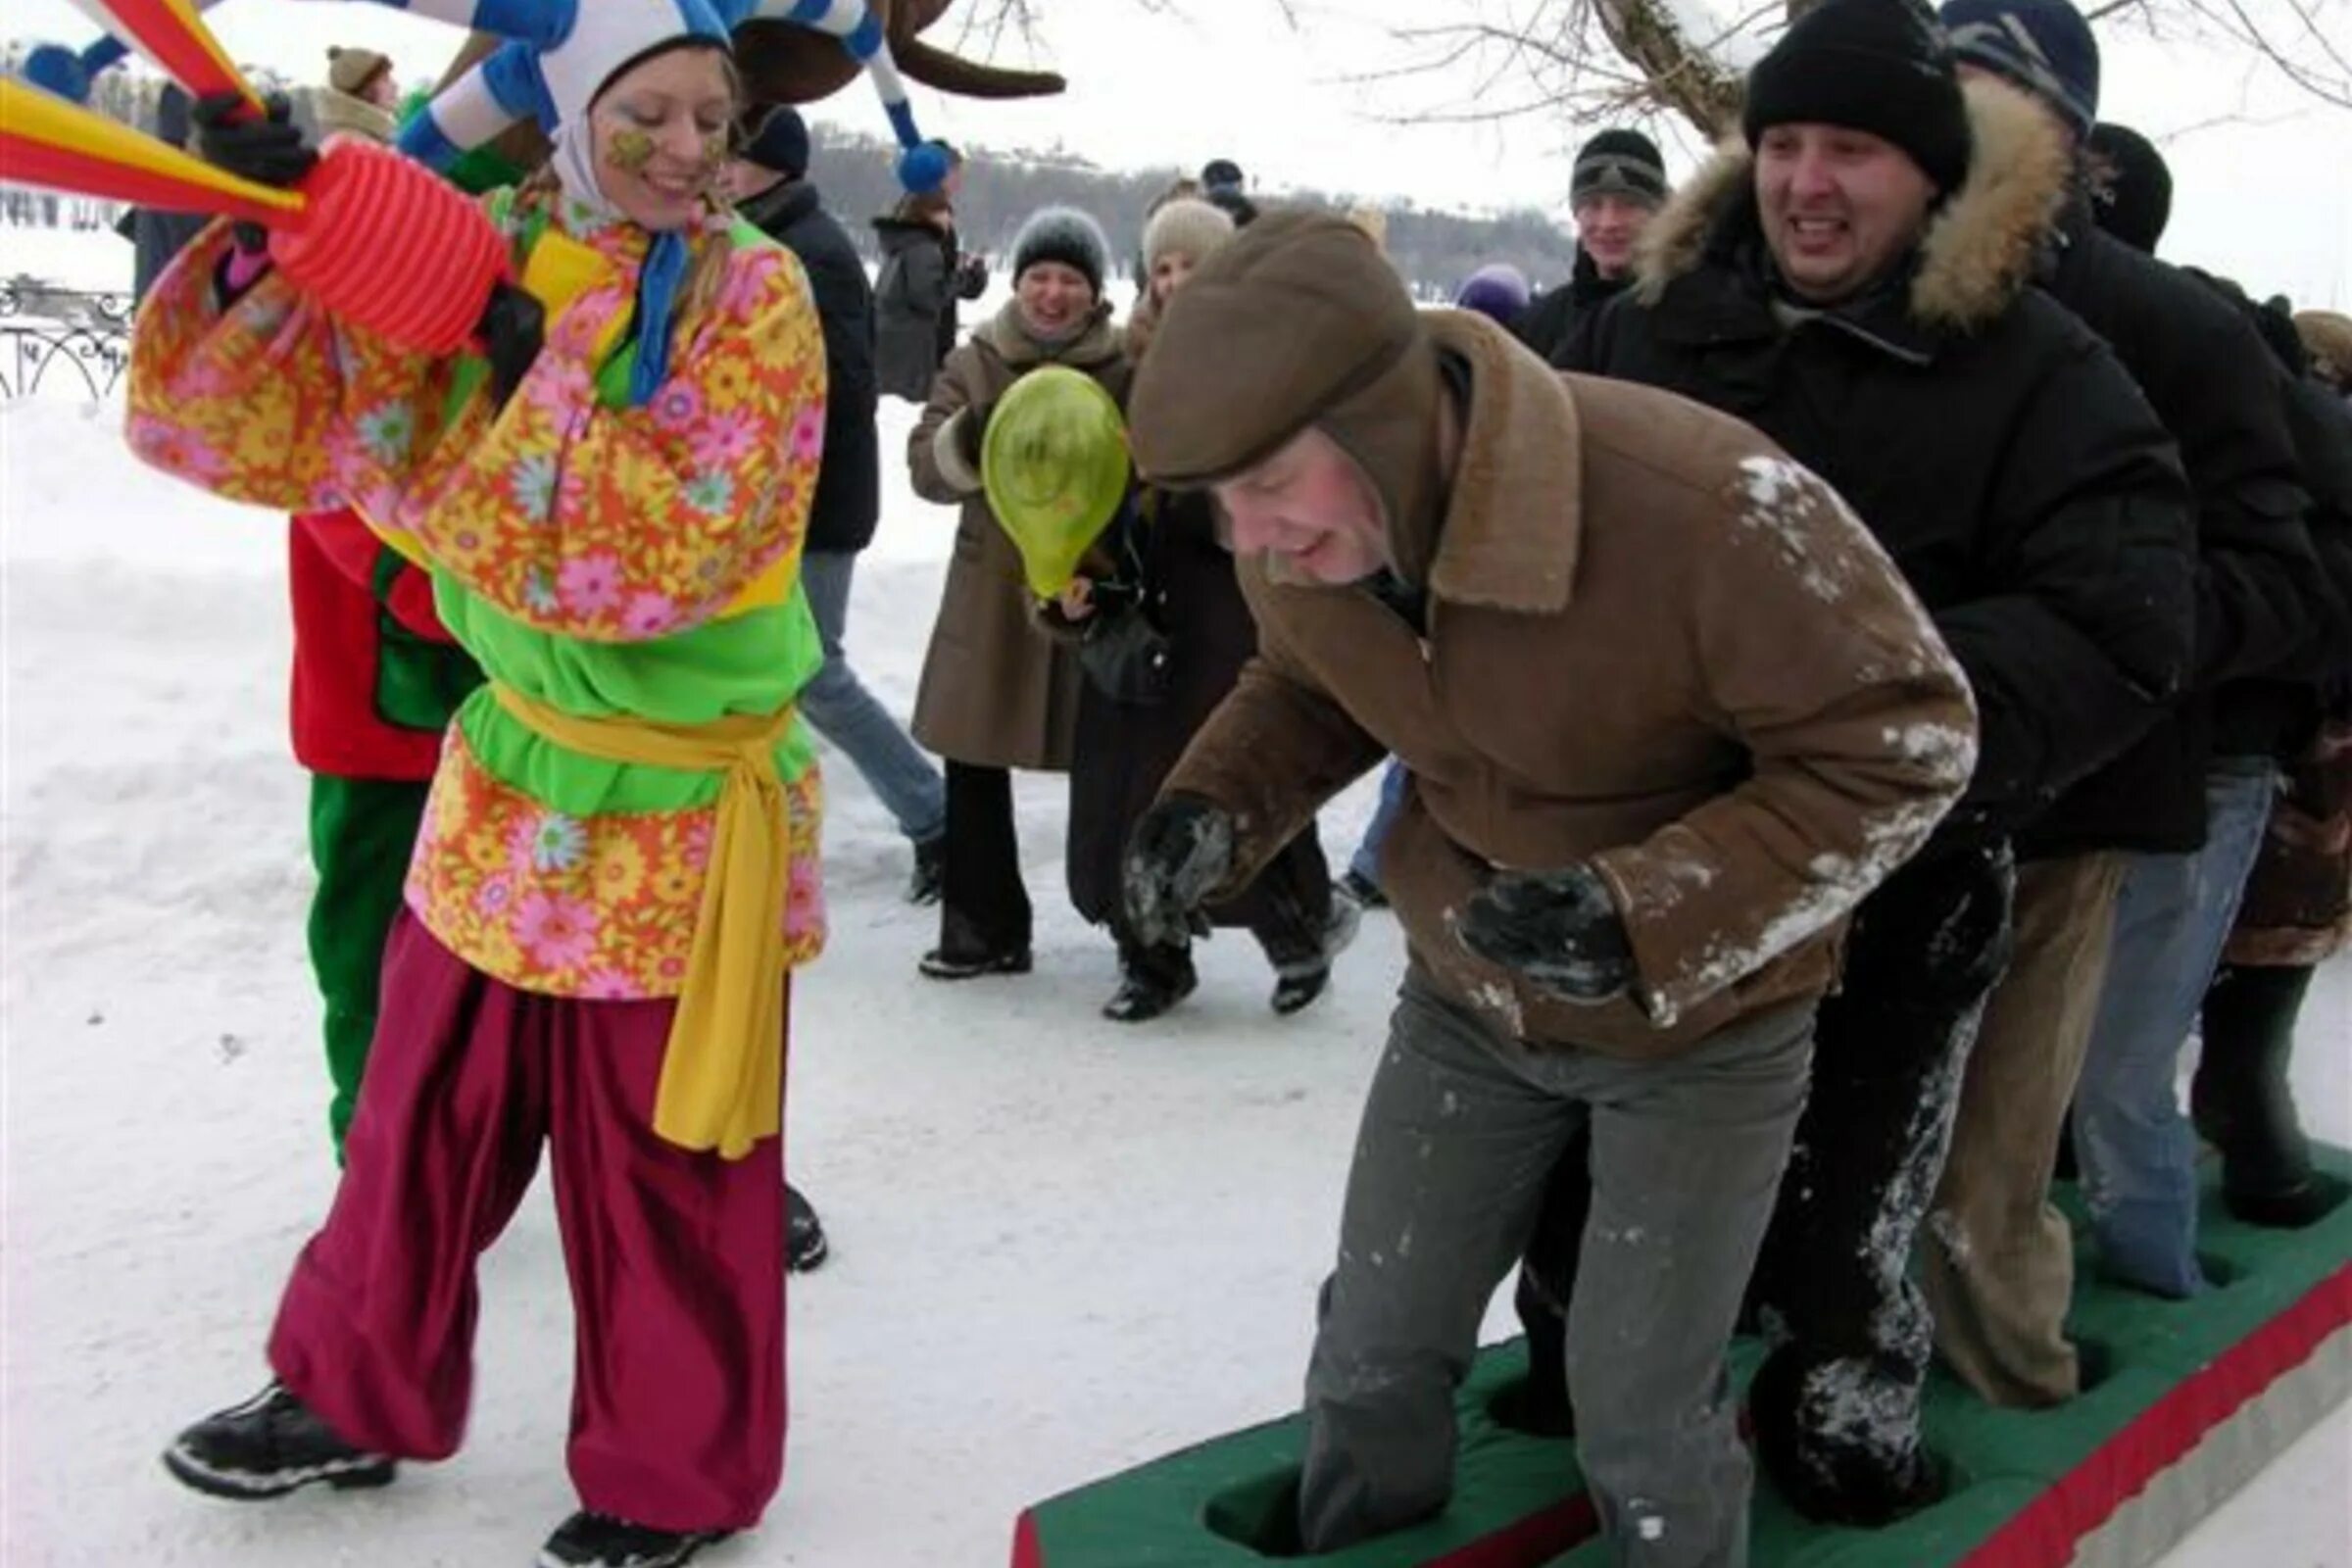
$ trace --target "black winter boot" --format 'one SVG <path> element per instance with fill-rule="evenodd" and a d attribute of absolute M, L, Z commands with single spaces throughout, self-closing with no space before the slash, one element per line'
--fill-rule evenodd
<path fill-rule="evenodd" d="M 1120 956 L 1122 975 L 1121 984 L 1102 1009 L 1104 1017 L 1123 1023 L 1137 1023 L 1162 1016 L 1196 990 L 1199 978 L 1188 948 L 1176 947 L 1154 949 L 1141 948 L 1122 941 Z"/>
<path fill-rule="evenodd" d="M 675 1568 L 688 1562 L 705 1546 L 725 1540 L 732 1531 L 669 1531 L 635 1525 L 612 1516 L 583 1510 L 572 1515 L 553 1533 L 537 1557 L 538 1568 Z"/>
<path fill-rule="evenodd" d="M 913 846 L 913 865 L 906 896 L 907 903 L 921 907 L 937 905 L 943 895 L 946 858 L 946 837 L 943 833 Z"/>
<path fill-rule="evenodd" d="M 787 1183 L 787 1208 L 786 1262 L 787 1270 L 798 1274 L 812 1271 L 824 1262 L 829 1254 L 829 1243 L 818 1216 L 809 1201 L 800 1190 Z"/>
<path fill-rule="evenodd" d="M 1836 1419 L 1847 1407 L 1867 1404 L 1872 1376 L 1853 1360 L 1807 1368 L 1786 1348 L 1769 1354 L 1747 1391 L 1753 1449 L 1760 1466 L 1786 1499 L 1804 1517 L 1821 1524 L 1876 1530 L 1940 1500 L 1947 1483 L 1911 1432 L 1906 1439 L 1869 1431 L 1871 1421 L 1845 1422 Z"/>
<path fill-rule="evenodd" d="M 395 1479 L 396 1463 L 387 1456 L 363 1450 L 343 1441 L 287 1390 L 273 1381 L 252 1399 L 213 1414 L 182 1432 L 162 1457 L 167 1469 L 185 1486 L 211 1495 L 236 1500 L 274 1498 L 318 1482 L 339 1489 L 382 1487 Z"/>

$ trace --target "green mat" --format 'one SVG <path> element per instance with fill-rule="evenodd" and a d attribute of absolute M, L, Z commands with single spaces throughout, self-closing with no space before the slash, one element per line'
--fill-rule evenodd
<path fill-rule="evenodd" d="M 1983 1404 L 1938 1369 L 1928 1388 L 1926 1439 L 1955 1477 L 1944 1501 L 1889 1528 L 1866 1532 L 1810 1525 L 1759 1483 L 1753 1513 L 1753 1568 L 2103 1568 L 2148 1562 L 2352 1391 L 2352 1202 L 2302 1232 L 2262 1231 L 2236 1222 L 2221 1208 L 2209 1186 L 2200 1241 L 2216 1290 L 2189 1302 L 2169 1302 L 2100 1283 L 2084 1256 L 2069 1327 L 2097 1377 L 2079 1398 L 2056 1410 L 2005 1411 Z M 1034 1505 L 1016 1522 L 1012 1568 L 1236 1568 L 1279 1559 L 1293 1502 L 1303 1424 L 1297 1415 L 1216 1439 Z M 1570 1443 L 1531 1438 L 1498 1425 L 1488 1406 L 1525 1373 L 1524 1349 L 1514 1342 L 1481 1351 L 1457 1400 L 1462 1446 L 1456 1492 L 1446 1512 L 1423 1525 L 1310 1561 L 1336 1568 L 1607 1568 L 1613 1557 L 1595 1531 Z M 2314 1155 L 2327 1174 L 2352 1181 L 2352 1153 L 2321 1149 Z M 1746 1341 L 1734 1345 L 1734 1376 L 1743 1384 L 1763 1352 Z"/>

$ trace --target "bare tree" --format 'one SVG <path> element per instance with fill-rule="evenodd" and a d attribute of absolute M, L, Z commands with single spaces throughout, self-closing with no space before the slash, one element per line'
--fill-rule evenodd
<path fill-rule="evenodd" d="M 1820 0 L 1466 0 L 1451 19 L 1396 33 L 1411 58 L 1386 75 L 1452 78 L 1467 66 L 1483 96 L 1507 79 L 1517 93 L 1499 113 L 1635 116 L 1671 113 L 1710 140 L 1736 127 L 1741 74 L 1789 23 Z M 2352 0 L 2092 0 L 2084 14 L 2104 32 L 2132 31 L 2210 48 L 2223 58 L 2258 63 L 2320 103 L 2352 109 Z M 1468 96 L 1459 119 L 1496 118 Z"/>
<path fill-rule="evenodd" d="M 1402 58 L 1391 68 L 1353 78 L 1363 83 L 1445 82 L 1445 97 L 1390 118 L 1422 122 L 1489 122 L 1530 117 L 1572 118 L 1674 116 L 1710 141 L 1736 129 L 1743 73 L 1788 24 L 1820 0 L 1449 0 L 1440 21 L 1395 29 Z M 2211 48 L 2232 60 L 2258 63 L 2321 104 L 2352 109 L 2352 0 L 2084 0 L 2086 16 L 2104 32 L 2132 31 Z M 1014 40 L 1034 50 L 1041 40 L 1040 26 L 1055 6 L 1083 0 L 972 0 L 962 19 L 967 41 L 985 51 Z M 1139 11 L 1183 14 L 1187 0 L 1122 0 Z M 1293 0 L 1257 0 L 1294 23 Z"/>

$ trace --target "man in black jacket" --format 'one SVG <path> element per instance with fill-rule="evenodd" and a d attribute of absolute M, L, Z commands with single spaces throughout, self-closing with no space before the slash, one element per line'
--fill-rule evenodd
<path fill-rule="evenodd" d="M 827 387 L 824 453 L 810 513 L 801 576 L 822 636 L 826 664 L 801 693 L 801 709 L 812 726 L 850 759 L 914 847 L 915 866 L 908 896 L 917 905 L 937 902 L 945 826 L 945 787 L 940 772 L 850 669 L 842 647 L 856 557 L 871 543 L 881 511 L 873 297 L 863 265 L 846 231 L 822 205 L 819 190 L 807 179 L 810 138 L 799 113 L 779 106 L 744 141 L 735 166 L 735 194 L 740 214 L 798 256 L 809 281 L 826 344 Z"/>
<path fill-rule="evenodd" d="M 913 845 L 915 863 L 907 897 L 918 905 L 937 902 L 946 819 L 944 782 L 938 770 L 850 668 L 842 646 L 857 555 L 871 543 L 880 517 L 880 481 L 872 291 L 860 257 L 807 176 L 810 148 L 806 122 L 791 107 L 778 107 L 744 125 L 731 179 L 739 214 L 795 254 L 808 279 L 825 342 L 827 379 L 824 447 L 801 565 L 801 582 L 821 637 L 825 663 L 800 694 L 800 709 L 812 727 L 848 757 Z M 793 1190 L 790 1255 L 796 1268 L 812 1267 L 824 1257 L 827 1246 L 812 1207 Z"/>
<path fill-rule="evenodd" d="M 2187 695 L 2143 740 L 2073 789 L 2021 838 L 2020 953 L 1992 1004 L 1969 1073 L 1923 1274 L 1944 1356 L 1964 1380 L 1991 1401 L 2038 1406 L 2073 1396 L 2081 1374 L 2061 1328 L 2072 1297 L 2072 1236 L 2043 1194 L 2067 1102 L 2075 1101 L 2076 1146 L 2105 1267 L 2134 1285 L 2178 1297 L 2203 1286 L 2195 1255 L 2194 1135 L 2176 1107 L 2174 1070 L 2234 915 L 2276 789 L 2277 758 L 2308 698 L 2292 681 L 2309 672 L 2328 598 L 2302 516 L 2307 504 L 2287 424 L 2288 380 L 2247 318 L 2211 288 L 2100 230 L 2082 162 L 2097 107 L 2099 54 L 2089 25 L 2067 0 L 1949 0 L 1941 12 L 1966 74 L 2037 121 L 2042 134 L 2010 160 L 2060 158 L 2067 193 L 2051 226 L 2041 286 L 2110 345 L 2176 440 L 2196 500 L 2198 640 Z"/>
<path fill-rule="evenodd" d="M 1669 192 L 1662 159 L 1653 142 L 1636 130 L 1610 127 L 1595 134 L 1580 148 L 1571 174 L 1571 211 L 1578 229 L 1578 249 L 1571 278 L 1533 301 L 1512 325 L 1514 335 L 1547 360 L 1555 360 L 1573 338 L 1582 318 L 1632 284 L 1636 246 Z"/>
<path fill-rule="evenodd" d="M 2088 1052 L 2104 1059 L 2082 1115 L 2096 1151 L 2085 1158 L 2108 1262 L 2128 1278 L 2173 1295 L 2194 1290 L 2192 1143 L 2172 1104 L 2172 1066 L 2210 973 L 2257 843 L 2293 695 L 2264 679 L 2306 663 L 2321 603 L 2278 370 L 2245 318 L 2190 276 L 2122 244 L 2092 223 L 2096 183 L 2080 165 L 2097 104 L 2098 51 L 2088 26 L 2066 0 L 1952 0 L 1943 13 L 1966 71 L 1992 76 L 2037 113 L 2069 172 L 2068 197 L 2053 225 L 2044 287 L 2111 344 L 2178 441 L 2198 504 L 2200 643 L 2189 697 L 2137 746 L 2075 789 L 2021 840 L 2020 953 L 1991 1005 L 1970 1071 L 1924 1274 L 1943 1354 L 1962 1378 L 1994 1402 L 2041 1405 L 2070 1397 L 2080 1385 L 2075 1353 L 2061 1333 L 2072 1288 L 2072 1235 L 2045 1200 L 2042 1179 Z"/>
<path fill-rule="evenodd" d="M 1750 1391 L 1760 1461 L 1797 1507 L 1820 1519 L 1877 1524 L 1933 1498 L 1938 1486 L 1919 1440 L 1919 1399 L 1930 1350 L 1930 1317 L 1905 1269 L 1942 1161 L 1963 1068 L 1984 1002 L 2007 957 L 2012 871 L 2007 834 L 2146 731 L 2187 675 L 2195 629 L 2189 499 L 2171 442 L 2120 365 L 2087 328 L 2029 285 L 2034 243 L 2058 189 L 2012 174 L 2012 147 L 2035 122 L 1964 97 L 1946 40 L 1923 7 L 1897 0 L 1830 0 L 1794 24 L 1751 74 L 1743 122 L 1749 149 L 1718 156 L 1658 218 L 1636 288 L 1588 320 L 1565 366 L 1669 387 L 1750 420 L 1838 488 L 1903 569 L 1973 683 L 1981 710 L 1981 759 L 1968 797 L 1927 849 L 1860 907 L 1849 940 L 1844 989 L 1821 1009 L 1812 1093 L 1752 1295 L 1779 1343 Z"/>

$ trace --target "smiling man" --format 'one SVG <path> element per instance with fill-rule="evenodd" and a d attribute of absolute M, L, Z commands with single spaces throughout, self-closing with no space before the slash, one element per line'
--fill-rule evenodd
<path fill-rule="evenodd" d="M 1794 24 L 1750 74 L 1742 149 L 1719 156 L 1658 219 L 1636 289 L 1591 319 L 1563 363 L 1678 391 L 1749 420 L 1837 487 L 1905 572 L 1972 682 L 1981 714 L 1980 764 L 1964 803 L 1927 848 L 1860 907 L 1840 992 L 1821 1008 L 1811 1097 L 1757 1273 L 1756 1296 L 1782 1340 L 1751 1391 L 1759 1458 L 1797 1506 L 1822 1519 L 1876 1525 L 1934 1498 L 1939 1482 L 1919 1438 L 1919 1398 L 1930 1351 L 1930 1316 L 1907 1273 L 1910 1250 L 1944 1160 L 1961 1075 L 2009 946 L 2014 873 L 2008 835 L 2153 724 L 2190 668 L 2195 629 L 2191 501 L 2170 439 L 2122 366 L 2086 326 L 2029 284 L 2044 226 L 2064 188 L 2063 157 L 2029 158 L 2036 122 L 2012 94 L 1963 89 L 1947 38 L 1913 0 L 1829 0 Z"/>
<path fill-rule="evenodd" d="M 1336 793 L 1392 751 L 1411 776 L 1382 865 L 1411 958 L 1366 1107 L 1306 1390 L 1309 1432 L 1298 1525 L 1307 1549 L 1329 1551 L 1440 1510 L 1452 1487 L 1453 1405 L 1487 1300 L 1521 1250 L 1562 1152 L 1588 1147 L 1594 1193 L 1566 1361 L 1585 1471 L 1624 1563 L 1645 1568 L 1744 1562 L 1749 1472 L 1723 1382 L 1722 1354 L 1802 1102 L 1811 1023 L 1845 914 L 1927 836 L 1967 778 L 1974 748 L 1970 704 L 1955 666 L 1888 562 L 1830 488 L 1742 423 L 1651 389 L 1556 374 L 1483 316 L 1416 312 L 1396 275 L 1360 231 L 1331 217 L 1267 216 L 1203 266 L 1171 306 L 1131 396 L 1134 456 L 1150 482 L 1216 491 L 1259 632 L 1259 652 L 1136 830 L 1125 874 L 1136 928 L 1182 933 L 1192 912 L 1248 880 Z"/>
<path fill-rule="evenodd" d="M 1654 143 L 1637 130 L 1608 127 L 1588 140 L 1579 151 L 1571 175 L 1571 208 L 1579 243 L 1571 279 L 1535 300 L 1512 326 L 1517 337 L 1551 361 L 1573 337 L 1579 321 L 1631 284 L 1637 245 L 1669 192 L 1663 161 Z"/>

